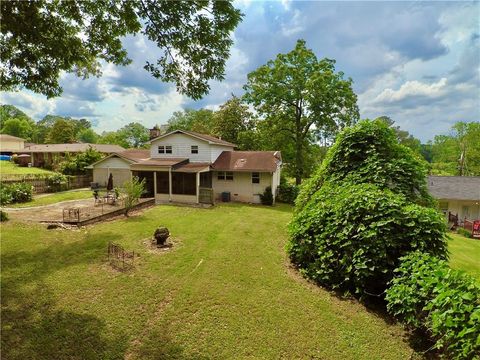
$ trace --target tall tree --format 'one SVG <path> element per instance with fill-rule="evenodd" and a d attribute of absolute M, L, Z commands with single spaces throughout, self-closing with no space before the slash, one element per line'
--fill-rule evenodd
<path fill-rule="evenodd" d="M 230 2 L 209 0 L 178 1 L 156 0 L 63 1 L 57 0 L 42 0 L 38 1 L 1 1 L 0 24 L 0 59 L 3 65 L 0 71 L 0 90 L 13 91 L 23 87 L 50 97 L 59 96 L 62 91 L 58 80 L 62 71 L 73 72 L 80 76 L 100 75 L 100 61 L 127 66 L 131 61 L 120 40 L 126 35 L 141 33 L 162 49 L 162 56 L 154 63 L 147 62 L 144 68 L 155 77 L 167 82 L 175 82 L 178 91 L 196 99 L 209 92 L 209 79 L 221 80 L 224 76 L 225 62 L 229 55 L 229 49 L 233 42 L 230 34 L 242 18 L 242 14 Z"/>
<path fill-rule="evenodd" d="M 90 128 L 86 128 L 88 129 L 83 129 L 78 132 L 76 136 L 76 139 L 81 142 L 85 143 L 89 143 L 93 144 L 97 142 L 98 140 L 98 134 L 94 133 L 96 132 Z"/>
<path fill-rule="evenodd" d="M 28 122 L 28 120 L 20 118 L 11 118 L 3 122 L 3 126 L 1 129 L 1 133 L 10 135 L 22 138 L 28 141 L 30 141 L 32 137 L 33 132 L 33 128 L 32 124 Z"/>
<path fill-rule="evenodd" d="M 174 112 L 172 116 L 168 121 L 167 126 L 168 124 L 167 130 L 168 132 L 176 130 L 183 130 L 194 131 L 200 133 L 209 134 L 213 134 L 213 117 L 214 113 L 212 110 L 206 109 L 192 110 L 194 109 L 185 109 L 185 110 Z"/>
<path fill-rule="evenodd" d="M 122 146 L 125 148 L 137 148 L 144 147 L 147 143 L 149 139 L 149 131 L 146 127 L 141 124 L 136 122 L 133 122 L 126 125 L 120 129 L 116 131 L 110 132 L 104 132 L 100 138 L 98 139 L 98 143 L 109 144 L 114 144 Z"/>
<path fill-rule="evenodd" d="M 480 122 L 458 122 L 453 125 L 449 135 L 439 135 L 435 136 L 432 146 L 432 173 L 437 174 L 466 176 L 471 175 L 480 175 Z"/>
<path fill-rule="evenodd" d="M 278 54 L 275 60 L 271 60 L 256 70 L 248 74 L 248 83 L 244 86 L 246 100 L 255 106 L 256 110 L 267 121 L 272 132 L 284 132 L 289 143 L 293 143 L 295 150 L 295 163 L 294 161 L 296 183 L 300 184 L 302 179 L 305 175 L 304 159 L 305 155 L 305 144 L 315 142 L 314 130 L 323 130 L 334 133 L 344 127 L 357 121 L 359 117 L 357 98 L 352 89 L 352 79 L 343 79 L 344 73 L 335 71 L 334 60 L 326 59 L 318 60 L 312 50 L 306 48 L 305 40 L 298 40 L 295 49 L 287 54 Z"/>
<path fill-rule="evenodd" d="M 47 143 L 71 143 L 75 142 L 75 127 L 72 122 L 62 118 L 55 119 L 53 126 L 49 130 L 47 134 L 45 139 Z"/>
<path fill-rule="evenodd" d="M 247 133 L 253 130 L 254 124 L 253 114 L 252 114 L 247 105 L 243 104 L 239 97 L 234 96 L 226 102 L 214 113 L 213 120 L 213 127 L 212 131 L 214 135 L 219 137 L 227 141 L 237 144 L 239 149 L 244 150 L 251 150 L 250 138 Z"/>

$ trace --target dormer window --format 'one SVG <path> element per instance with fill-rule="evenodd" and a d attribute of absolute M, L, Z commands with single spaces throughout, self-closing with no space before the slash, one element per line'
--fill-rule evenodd
<path fill-rule="evenodd" d="M 191 148 L 191 154 L 198 154 L 198 146 L 196 145 L 192 145 Z"/>
<path fill-rule="evenodd" d="M 172 146 L 166 145 L 160 145 L 162 146 L 158 146 L 158 153 L 161 154 L 172 154 Z"/>

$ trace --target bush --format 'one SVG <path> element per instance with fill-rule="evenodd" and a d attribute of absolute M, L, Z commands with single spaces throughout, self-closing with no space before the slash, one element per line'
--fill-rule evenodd
<path fill-rule="evenodd" d="M 8 220 L 9 218 L 7 213 L 1 210 L 0 211 L 0 222 L 3 222 Z"/>
<path fill-rule="evenodd" d="M 472 232 L 463 228 L 458 228 L 457 231 L 457 233 L 465 237 L 470 238 L 472 237 Z"/>
<path fill-rule="evenodd" d="M 59 169 L 63 174 L 70 175 L 80 175 L 86 173 L 86 166 L 90 165 L 102 159 L 102 154 L 96 150 L 90 147 L 86 151 L 77 154 L 73 156 L 67 154 L 64 161 L 59 165 Z"/>
<path fill-rule="evenodd" d="M 363 120 L 353 127 L 347 128 L 337 136 L 337 140 L 328 152 L 321 166 L 310 179 L 304 182 L 296 203 L 299 208 L 303 207 L 309 200 L 314 193 L 320 189 L 324 182 L 339 183 L 345 181 L 352 183 L 369 183 L 377 185 L 380 189 L 389 189 L 396 193 L 402 194 L 411 201 L 422 205 L 435 206 L 435 202 L 428 192 L 426 178 L 428 171 L 428 164 L 409 148 L 398 143 L 395 131 L 382 121 Z"/>
<path fill-rule="evenodd" d="M 445 223 L 442 216 L 436 210 L 409 203 L 404 197 L 389 190 L 383 190 L 372 184 L 344 185 L 325 184 L 301 211 L 297 212 L 289 227 L 291 238 L 287 248 L 291 259 L 305 275 L 327 287 L 357 294 L 361 297 L 370 294 L 379 294 L 384 291 L 388 282 L 393 277 L 393 271 L 400 263 L 399 258 L 411 251 L 420 250 L 445 258 L 447 251 L 447 243 L 445 233 Z"/>
<path fill-rule="evenodd" d="M 33 186 L 27 183 L 14 183 L 10 185 L 9 186 L 12 198 L 12 203 L 20 203 L 27 202 L 32 200 L 33 190 Z"/>
<path fill-rule="evenodd" d="M 266 187 L 263 193 L 264 194 L 259 194 L 261 202 L 264 205 L 273 205 L 273 197 L 272 190 L 270 186 L 269 186 L 267 187 Z"/>
<path fill-rule="evenodd" d="M 2 183 L 0 183 L 0 205 L 4 206 L 5 205 L 10 204 L 12 201 L 12 194 L 9 186 Z"/>
<path fill-rule="evenodd" d="M 46 180 L 49 192 L 56 192 L 60 191 L 67 190 L 68 182 L 67 176 L 64 175 L 60 173 L 56 173 L 54 174 L 49 176 Z"/>
<path fill-rule="evenodd" d="M 446 262 L 424 253 L 414 252 L 403 258 L 401 265 L 395 272 L 397 276 L 392 280 L 386 294 L 387 310 L 413 329 L 421 329 L 429 333 L 435 342 L 435 348 L 441 350 L 446 358 L 453 359 L 472 359 L 480 353 L 480 287 L 473 278 L 459 271 L 450 269 Z"/>
<path fill-rule="evenodd" d="M 305 275 L 328 287 L 354 293 L 361 298 L 371 294 L 381 294 L 400 262 L 399 258 L 411 251 L 422 250 L 442 258 L 447 258 L 446 226 L 443 218 L 434 207 L 425 207 L 436 204 L 427 191 L 426 178 L 427 165 L 408 148 L 399 144 L 394 131 L 381 121 L 363 121 L 353 127 L 344 130 L 337 138 L 317 173 L 302 186 L 296 202 L 295 214 L 290 226 L 291 238 L 287 248 L 291 259 Z"/>
<path fill-rule="evenodd" d="M 299 188 L 297 185 L 286 183 L 288 182 L 282 182 L 278 187 L 278 193 L 277 198 L 276 196 L 277 201 L 290 204 L 294 204 L 295 200 L 298 196 Z"/>

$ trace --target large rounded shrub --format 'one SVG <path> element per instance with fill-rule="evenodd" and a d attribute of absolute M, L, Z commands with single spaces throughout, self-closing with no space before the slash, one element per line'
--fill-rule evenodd
<path fill-rule="evenodd" d="M 407 148 L 398 143 L 393 130 L 380 121 L 362 121 L 357 125 L 342 132 L 316 174 L 303 186 L 297 199 L 295 215 L 290 225 L 291 239 L 287 249 L 293 263 L 297 265 L 305 275 L 328 287 L 354 292 L 359 296 L 382 293 L 393 275 L 393 271 L 400 263 L 399 258 L 415 250 L 425 251 L 440 258 L 447 258 L 446 228 L 444 219 L 436 209 L 427 206 L 435 203 L 428 193 L 426 183 L 426 165 Z"/>
<path fill-rule="evenodd" d="M 312 177 L 303 183 L 302 189 L 296 201 L 297 208 L 303 207 L 310 199 L 313 194 L 321 188 L 324 182 L 340 183 L 345 181 L 351 183 L 373 183 L 383 189 L 389 189 L 397 193 L 405 195 L 411 202 L 430 206 L 435 203 L 427 191 L 426 176 L 428 172 L 428 166 L 426 162 L 418 157 L 411 149 L 398 143 L 395 133 L 388 125 L 381 121 L 363 120 L 353 127 L 347 128 L 339 134 L 335 143 L 328 152 L 322 164 Z"/>
<path fill-rule="evenodd" d="M 288 251 L 293 262 L 300 267 L 305 275 L 326 286 L 362 295 L 367 294 L 378 294 L 384 291 L 388 282 L 393 277 L 393 271 L 400 263 L 399 258 L 415 250 L 425 251 L 444 259 L 447 252 L 447 245 L 445 237 L 445 223 L 442 217 L 436 210 L 408 202 L 403 195 L 396 194 L 389 190 L 383 190 L 373 184 L 353 184 L 348 186 L 334 185 L 328 183 L 315 193 L 305 207 L 297 213 L 290 227 L 291 240 L 288 247 Z"/>

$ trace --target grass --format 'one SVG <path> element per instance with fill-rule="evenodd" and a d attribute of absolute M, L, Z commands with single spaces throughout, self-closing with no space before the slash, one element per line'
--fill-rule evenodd
<path fill-rule="evenodd" d="M 400 326 L 388 323 L 381 317 L 354 301 L 340 299 L 328 292 L 303 280 L 288 265 L 284 249 L 286 238 L 286 224 L 291 216 L 291 208 L 287 206 L 265 207 L 230 204 L 208 209 L 167 206 L 156 206 L 140 216 L 104 223 L 78 230 L 46 230 L 45 226 L 7 222 L 2 224 L 1 273 L 2 306 L 2 356 L 7 359 L 238 359 L 252 358 L 273 359 L 279 358 L 362 359 L 407 359 L 412 352 Z M 124 273 L 113 270 L 107 263 L 106 249 L 110 240 L 140 254 L 134 270 Z M 145 247 L 155 228 L 163 225 L 168 227 L 175 241 L 174 249 L 160 254 L 152 252 Z"/>
<path fill-rule="evenodd" d="M 53 174 L 53 172 L 48 170 L 43 169 L 34 167 L 19 167 L 18 165 L 8 161 L 2 160 L 0 163 L 0 176 L 3 178 L 8 178 L 9 176 L 22 175 L 44 175 Z"/>
<path fill-rule="evenodd" d="M 452 239 L 449 244 L 450 256 L 450 264 L 452 268 L 463 270 L 480 280 L 480 240 L 467 238 L 457 234 L 451 233 L 450 235 Z"/>
<path fill-rule="evenodd" d="M 7 207 L 18 208 L 22 208 L 38 206 L 48 205 L 64 201 L 84 199 L 93 198 L 93 194 L 91 190 L 72 190 L 45 195 L 35 196 L 32 201 L 25 203 L 21 203 L 11 204 Z"/>

